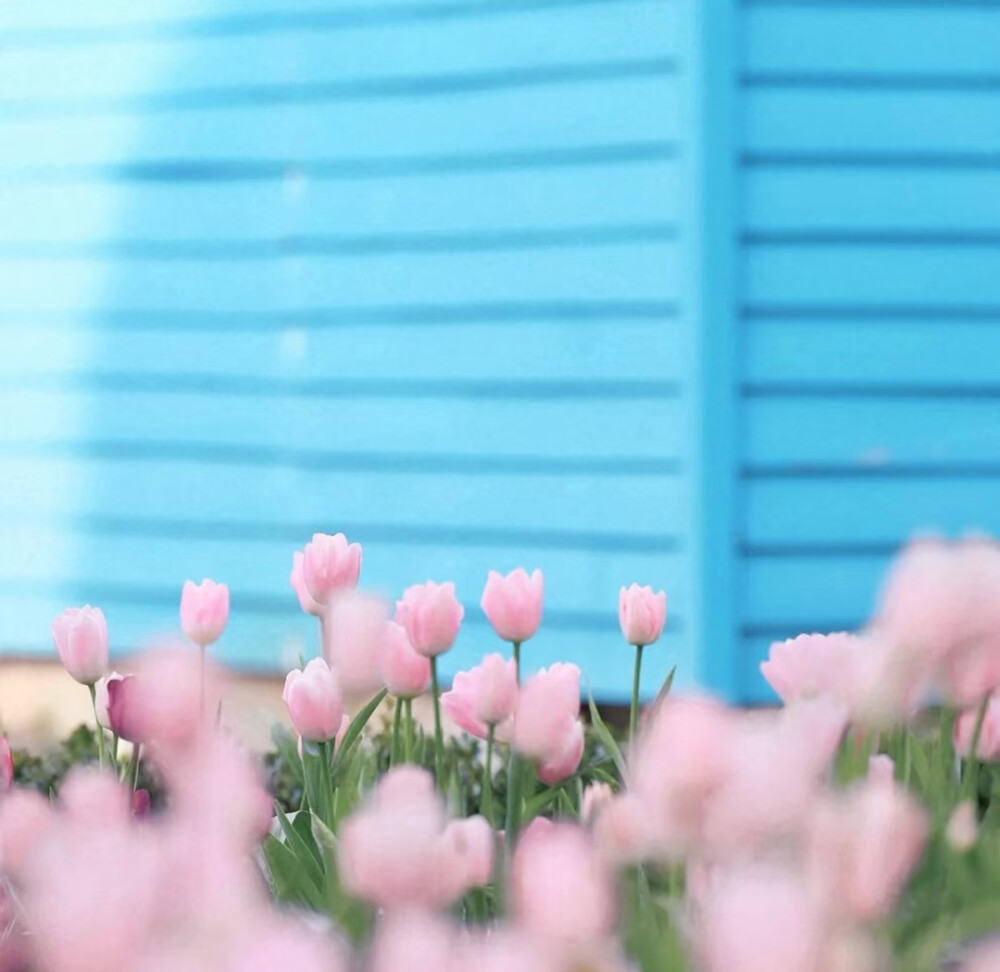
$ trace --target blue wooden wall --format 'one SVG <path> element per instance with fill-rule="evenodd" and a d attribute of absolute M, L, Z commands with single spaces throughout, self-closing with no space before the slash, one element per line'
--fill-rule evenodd
<path fill-rule="evenodd" d="M 546 625 L 526 656 L 532 666 L 563 658 L 580 661 L 604 697 L 626 696 L 631 662 L 616 630 L 617 585 L 635 580 L 668 590 L 672 620 L 662 648 L 649 654 L 648 690 L 677 662 L 687 682 L 696 676 L 691 630 L 690 315 L 684 312 L 685 5 L 674 0 L 365 1 L 231 0 L 159 4 L 41 0 L 0 6 L 0 331 L 0 648 L 11 654 L 48 652 L 48 619 L 67 603 L 90 601 L 104 607 L 117 649 L 173 627 L 182 580 L 210 575 L 232 587 L 233 621 L 219 648 L 226 659 L 258 669 L 277 669 L 314 637 L 286 584 L 291 552 L 315 530 L 342 531 L 365 545 L 364 582 L 393 596 L 413 580 L 454 578 L 470 618 L 451 670 L 497 646 L 477 607 L 487 569 L 542 566 L 547 582 Z"/>
<path fill-rule="evenodd" d="M 769 641 L 801 630 L 851 628 L 867 617 L 874 588 L 892 550 L 916 528 L 1000 530 L 1000 4 L 982 2 L 749 2 L 740 7 L 739 107 L 741 408 L 740 571 L 741 695 L 768 698 L 755 668 Z"/>
<path fill-rule="evenodd" d="M 313 636 L 286 587 L 290 552 L 316 530 L 342 530 L 365 545 L 365 582 L 390 594 L 425 576 L 456 580 L 470 618 L 451 671 L 494 645 L 476 603 L 488 567 L 542 566 L 547 576 L 547 622 L 528 660 L 577 659 L 605 698 L 624 698 L 630 672 L 614 621 L 617 585 L 634 579 L 668 589 L 672 621 L 662 649 L 649 653 L 648 692 L 675 661 L 682 677 L 749 701 L 768 698 L 756 666 L 771 639 L 861 623 L 891 550 L 917 527 L 1000 529 L 1000 4 L 967 0 L 175 0 L 162 4 L 41 0 L 0 5 L 0 592 L 0 651 L 46 653 L 48 620 L 63 604 L 90 600 L 105 607 L 118 649 L 173 626 L 179 586 L 187 576 L 226 579 L 233 591 L 233 622 L 219 649 L 228 660 L 259 669 L 278 669 Z"/>

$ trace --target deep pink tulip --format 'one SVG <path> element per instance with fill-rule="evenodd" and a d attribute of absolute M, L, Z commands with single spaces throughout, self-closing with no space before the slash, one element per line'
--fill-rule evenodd
<path fill-rule="evenodd" d="M 425 692 L 431 682 L 431 667 L 429 659 L 415 651 L 403 626 L 393 621 L 387 621 L 384 628 L 379 660 L 379 666 L 381 677 L 390 695 L 405 699 L 413 698 Z"/>
<path fill-rule="evenodd" d="M 124 677 L 115 670 L 101 677 L 95 685 L 95 700 L 97 720 L 100 725 L 107 729 L 111 728 L 108 706 L 109 699 L 108 684 L 114 681 L 119 681 Z"/>
<path fill-rule="evenodd" d="M 8 738 L 5 733 L 0 736 L 0 790 L 7 790 L 11 788 L 13 782 L 14 770 L 12 755 Z"/>
<path fill-rule="evenodd" d="M 559 822 L 541 830 L 527 829 L 517 842 L 511 865 L 510 882 L 511 905 L 519 923 L 542 940 L 567 945 L 582 946 L 603 940 L 613 930 L 616 908 L 616 892 L 611 874 L 597 854 L 588 831 L 570 822 Z"/>
<path fill-rule="evenodd" d="M 505 659 L 498 654 L 491 654 L 484 657 L 480 664 L 467 671 L 456 673 L 451 689 L 440 697 L 442 709 L 458 726 L 472 735 L 485 739 L 490 725 L 495 727 L 497 738 L 509 740 L 511 721 L 518 698 L 517 670 L 513 659 Z"/>
<path fill-rule="evenodd" d="M 302 574 L 308 594 L 319 604 L 327 604 L 338 590 L 357 587 L 361 567 L 362 549 L 359 543 L 349 543 L 343 533 L 332 535 L 316 533 L 303 550 Z"/>
<path fill-rule="evenodd" d="M 101 610 L 88 605 L 81 608 L 68 608 L 53 620 L 51 627 L 52 637 L 61 662 L 68 673 L 78 682 L 88 685 L 94 684 L 106 670 L 108 661 L 108 634 L 106 620 Z"/>
<path fill-rule="evenodd" d="M 304 739 L 314 742 L 324 742 L 335 738 L 341 724 L 343 713 L 343 702 L 339 683 L 335 674 L 322 658 L 313 658 L 302 671 L 295 669 L 289 672 L 286 678 L 283 694 L 294 728 Z"/>
<path fill-rule="evenodd" d="M 579 720 L 579 669 L 573 664 L 557 663 L 530 676 L 521 688 L 516 708 L 512 737 L 513 745 L 519 753 L 535 763 L 549 777 L 570 775 L 576 767 L 568 765 L 575 754 L 577 764 L 582 753 L 582 732 Z"/>
<path fill-rule="evenodd" d="M 622 587 L 619 592 L 619 622 L 622 633 L 627 643 L 639 646 L 651 645 L 661 636 L 666 616 L 666 594 L 662 591 L 654 593 L 649 586 L 641 587 L 634 583 L 628 589 Z"/>
<path fill-rule="evenodd" d="M 133 792 L 131 800 L 131 810 L 133 817 L 142 818 L 149 814 L 151 806 L 151 798 L 148 790 L 144 788 L 140 788 Z"/>
<path fill-rule="evenodd" d="M 325 607 L 313 598 L 305 582 L 303 569 L 304 557 L 303 552 L 298 550 L 293 553 L 293 562 L 289 579 L 289 583 L 297 597 L 301 608 L 304 612 L 317 617 L 322 616 Z"/>
<path fill-rule="evenodd" d="M 849 665 L 850 652 L 859 639 L 856 635 L 839 632 L 831 634 L 803 634 L 791 639 L 774 643 L 770 646 L 768 659 L 760 664 L 761 673 L 783 702 L 835 693 L 839 673 Z"/>
<path fill-rule="evenodd" d="M 180 605 L 180 617 L 181 627 L 186 637 L 199 646 L 204 647 L 217 641 L 226 626 L 229 614 L 229 591 L 227 586 L 205 578 L 198 586 L 193 581 L 187 580 L 183 586 Z"/>
<path fill-rule="evenodd" d="M 495 632 L 505 641 L 521 643 L 531 638 L 536 632 L 541 621 L 544 583 L 542 572 L 536 568 L 529 577 L 524 569 L 519 567 L 505 576 L 493 570 L 489 571 L 486 583 L 480 601 L 480 605 Z"/>
<path fill-rule="evenodd" d="M 405 590 L 401 599 L 397 602 L 395 620 L 405 627 L 414 648 L 420 654 L 431 658 L 449 650 L 454 643 L 464 614 L 464 609 L 455 596 L 454 584 L 450 582 L 440 584 L 429 580 L 422 584 L 412 585 Z"/>

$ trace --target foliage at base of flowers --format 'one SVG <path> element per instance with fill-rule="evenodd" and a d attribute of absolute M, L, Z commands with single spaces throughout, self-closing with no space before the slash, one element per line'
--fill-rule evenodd
<path fill-rule="evenodd" d="M 53 640 L 67 671 L 90 690 L 98 731 L 76 733 L 70 745 L 41 763 L 0 747 L 0 970 L 43 972 L 261 972 L 294 968 L 300 972 L 458 972 L 474 966 L 487 972 L 867 972 L 1000 969 L 1000 801 L 995 798 L 1000 748 L 1000 549 L 981 540 L 922 542 L 906 550 L 890 572 L 869 625 L 860 634 L 807 635 L 773 645 L 761 670 L 784 704 L 776 709 L 744 712 L 702 695 L 672 693 L 671 677 L 643 712 L 637 706 L 643 655 L 660 638 L 666 611 L 664 595 L 635 585 L 619 592 L 619 620 L 635 684 L 627 734 L 610 732 L 592 701 L 580 717 L 581 672 L 568 663 L 525 674 L 542 613 L 542 573 L 489 574 L 480 606 L 509 651 L 491 654 L 440 691 L 436 661 L 457 639 L 464 612 L 452 585 L 427 582 L 404 591 L 392 617 L 377 598 L 356 592 L 362 550 L 340 537 L 317 537 L 293 558 L 291 583 L 301 607 L 320 621 L 323 654 L 288 674 L 283 694 L 295 732 L 275 731 L 275 752 L 260 762 L 219 726 L 219 680 L 205 650 L 225 628 L 229 592 L 211 581 L 183 586 L 181 626 L 195 645 L 143 653 L 126 674 L 107 673 L 107 624 L 94 608 L 72 609 L 53 623 Z M 412 699 L 430 691 L 434 723 L 426 732 L 412 717 Z M 368 692 L 370 700 L 350 719 L 344 713 L 343 692 Z M 157 806 L 140 797 L 145 779 L 157 790 Z"/>

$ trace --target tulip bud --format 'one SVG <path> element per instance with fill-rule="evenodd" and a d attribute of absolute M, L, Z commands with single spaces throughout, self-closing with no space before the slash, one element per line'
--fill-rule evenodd
<path fill-rule="evenodd" d="M 519 643 L 526 641 L 536 633 L 541 620 L 543 596 L 543 576 L 540 570 L 534 570 L 530 577 L 523 568 L 518 568 L 505 576 L 491 569 L 479 604 L 495 632 L 504 640 Z"/>
<path fill-rule="evenodd" d="M 180 622 L 185 635 L 197 645 L 204 647 L 218 640 L 226 625 L 229 613 L 229 593 L 227 585 L 218 583 L 205 578 L 199 586 L 189 580 L 183 585 L 180 607 Z"/>
<path fill-rule="evenodd" d="M 61 662 L 66 670 L 76 681 L 86 685 L 93 685 L 106 670 L 108 659 L 108 636 L 106 620 L 101 610 L 88 605 L 81 608 L 68 608 L 53 620 L 51 627 L 53 640 Z"/>
<path fill-rule="evenodd" d="M 513 714 L 518 698 L 517 672 L 515 662 L 511 659 L 504 659 L 498 654 L 492 654 L 483 658 L 480 664 L 467 671 L 457 673 L 453 680 L 451 689 L 440 697 L 442 708 L 457 725 L 472 735 L 486 739 L 489 726 L 500 726 L 507 722 Z M 501 737 L 509 736 L 509 728 L 500 732 Z"/>
<path fill-rule="evenodd" d="M 286 678 L 283 694 L 294 727 L 303 738 L 312 742 L 324 742 L 335 738 L 340 727 L 343 714 L 343 705 L 340 688 L 336 677 L 323 658 L 314 658 L 301 670 L 291 670 Z"/>
<path fill-rule="evenodd" d="M 343 533 L 332 535 L 316 533 L 303 551 L 302 576 L 307 590 L 314 601 L 326 605 L 337 590 L 347 587 L 356 587 L 360 573 L 362 549 L 358 543 L 349 543 Z"/>
<path fill-rule="evenodd" d="M 395 620 L 404 626 L 415 650 L 429 659 L 450 649 L 454 643 L 465 610 L 456 598 L 454 584 L 450 582 L 439 584 L 431 580 L 422 584 L 412 585 L 405 590 L 401 599 L 397 603 Z"/>
<path fill-rule="evenodd" d="M 621 630 L 627 643 L 639 646 L 647 646 L 654 643 L 661 635 L 666 618 L 666 595 L 662 590 L 654 594 L 650 586 L 641 587 L 634 583 L 628 588 L 621 588 L 619 594 L 619 621 Z"/>
<path fill-rule="evenodd" d="M 431 680 L 431 667 L 429 659 L 415 651 L 403 626 L 389 620 L 385 625 L 383 640 L 380 653 L 380 673 L 388 692 L 395 697 L 407 699 L 416 697 L 427 689 Z"/>

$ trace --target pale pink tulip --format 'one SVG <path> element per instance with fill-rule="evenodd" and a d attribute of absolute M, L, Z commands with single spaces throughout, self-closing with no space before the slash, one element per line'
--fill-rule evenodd
<path fill-rule="evenodd" d="M 112 728 L 108 711 L 109 696 L 108 689 L 109 682 L 122 680 L 124 676 L 116 671 L 112 671 L 99 679 L 95 685 L 95 703 L 97 720 L 100 726 L 107 729 Z"/>
<path fill-rule="evenodd" d="M 467 671 L 457 673 L 453 679 L 451 689 L 441 696 L 442 710 L 461 728 L 472 735 L 485 739 L 492 724 L 497 731 L 497 737 L 503 740 L 509 739 L 511 720 L 518 698 L 517 670 L 513 659 L 505 659 L 498 654 L 484 656 L 480 664 Z"/>
<path fill-rule="evenodd" d="M 890 787 L 894 783 L 895 773 L 895 763 L 887 754 L 876 754 L 869 758 L 867 777 L 873 783 L 879 783 Z"/>
<path fill-rule="evenodd" d="M 494 833 L 490 824 L 480 814 L 467 818 L 453 821 L 447 825 L 442 836 L 443 846 L 442 852 L 443 866 L 450 874 L 450 882 L 454 888 L 454 894 L 456 898 L 470 888 L 485 886 L 491 880 L 493 871 Z"/>
<path fill-rule="evenodd" d="M 329 665 L 336 673 L 343 691 L 351 696 L 371 697 L 381 686 L 380 657 L 389 607 L 382 598 L 372 593 L 343 589 L 332 595 L 327 607 L 326 622 L 323 629 L 323 653 Z"/>
<path fill-rule="evenodd" d="M 581 946 L 600 941 L 613 930 L 616 908 L 615 889 L 611 874 L 597 854 L 589 833 L 576 824 L 560 822 L 542 830 L 526 830 L 517 842 L 511 865 L 510 880 L 511 906 L 519 923 L 540 939 L 566 945 Z"/>
<path fill-rule="evenodd" d="M 333 535 L 316 533 L 303 550 L 302 574 L 308 594 L 319 604 L 327 604 L 335 593 L 344 588 L 356 588 L 360 574 L 362 551 L 360 544 L 348 542 L 343 532 Z"/>
<path fill-rule="evenodd" d="M 588 784 L 584 789 L 580 811 L 580 819 L 585 824 L 593 824 L 602 810 L 610 804 L 614 797 L 614 791 L 608 783 L 596 781 Z"/>
<path fill-rule="evenodd" d="M 985 762 L 993 762 L 1000 761 L 1000 696 L 995 695 L 990 698 L 982 723 L 976 753 L 978 759 Z M 953 743 L 956 753 L 967 758 L 970 754 L 975 726 L 978 716 L 978 706 L 966 710 L 959 714 L 955 722 L 953 732 Z"/>
<path fill-rule="evenodd" d="M 641 587 L 634 583 L 628 589 L 622 587 L 619 592 L 619 622 L 622 633 L 627 643 L 638 646 L 646 646 L 655 643 L 662 633 L 666 616 L 666 594 L 662 591 L 654 593 L 650 586 Z"/>
<path fill-rule="evenodd" d="M 761 673 L 782 701 L 786 703 L 794 699 L 806 699 L 825 694 L 834 694 L 838 675 L 848 664 L 848 651 L 858 641 L 857 636 L 844 632 L 831 634 L 804 634 L 792 639 L 774 643 L 770 646 L 768 659 L 760 664 Z"/>
<path fill-rule="evenodd" d="M 810 817 L 808 851 L 812 876 L 817 885 L 825 889 L 825 895 L 848 919 L 865 922 L 880 920 L 887 915 L 922 851 L 927 830 L 927 816 L 904 789 L 879 782 L 863 781 L 844 793 L 828 796 L 816 804 Z"/>
<path fill-rule="evenodd" d="M 16 786 L 0 800 L 0 873 L 17 881 L 22 881 L 27 866 L 37 850 L 47 844 L 47 839 L 56 822 L 56 816 L 48 800 L 35 790 Z"/>
<path fill-rule="evenodd" d="M 389 621 L 385 623 L 379 657 L 379 669 L 381 677 L 389 693 L 397 698 L 410 699 L 420 695 L 429 687 L 431 679 L 431 667 L 429 659 L 415 651 L 403 626 L 393 621 Z"/>
<path fill-rule="evenodd" d="M 975 845 L 978 835 L 978 825 L 976 809 L 973 803 L 968 800 L 964 800 L 956 806 L 948 820 L 945 831 L 945 839 L 950 848 L 958 853 L 963 853 L 969 850 Z"/>
<path fill-rule="evenodd" d="M 304 578 L 304 552 L 296 550 L 293 554 L 293 560 L 291 572 L 289 578 L 289 583 L 295 593 L 301 608 L 306 613 L 318 617 L 322 616 L 324 612 L 324 605 L 315 600 L 310 593 Z"/>
<path fill-rule="evenodd" d="M 579 715 L 579 669 L 573 664 L 557 663 L 530 676 L 521 689 L 516 708 L 512 738 L 513 745 L 519 753 L 544 768 L 548 776 L 565 774 L 571 758 L 575 753 L 578 763 L 582 751 Z"/>
<path fill-rule="evenodd" d="M 59 811 L 68 816 L 72 822 L 86 829 L 106 827 L 121 827 L 128 823 L 131 811 L 131 792 L 111 775 L 94 767 L 80 766 L 71 770 L 62 782 L 59 793 Z"/>
<path fill-rule="evenodd" d="M 383 915 L 379 921 L 372 945 L 369 972 L 460 972 L 454 961 L 458 944 L 455 930 L 441 919 L 414 910 Z"/>
<path fill-rule="evenodd" d="M 0 736 L 0 791 L 10 789 L 13 783 L 14 769 L 13 760 L 8 738 L 5 733 Z"/>
<path fill-rule="evenodd" d="M 340 727 L 343 714 L 343 704 L 340 686 L 337 678 L 324 659 L 314 658 L 301 670 L 293 669 L 286 677 L 283 694 L 293 726 L 303 739 L 314 742 L 324 742 L 334 739 Z"/>
<path fill-rule="evenodd" d="M 206 578 L 198 585 L 189 580 L 184 583 L 180 603 L 180 619 L 181 627 L 186 637 L 197 645 L 204 647 L 217 641 L 225 628 L 229 614 L 229 591 L 227 586 Z"/>
<path fill-rule="evenodd" d="M 51 627 L 52 637 L 61 662 L 65 669 L 76 681 L 88 685 L 94 684 L 106 670 L 108 661 L 108 634 L 106 620 L 101 610 L 88 605 L 81 608 L 68 608 L 53 620 Z"/>
<path fill-rule="evenodd" d="M 547 785 L 553 786 L 571 776 L 580 764 L 585 747 L 585 737 L 582 723 L 577 718 L 568 730 L 560 748 L 537 762 L 536 771 L 539 780 Z"/>
<path fill-rule="evenodd" d="M 808 972 L 827 968 L 824 959 L 827 931 L 820 902 L 802 875 L 792 869 L 761 863 L 747 865 L 714 874 L 699 896 L 699 907 L 694 932 L 694 941 L 699 969 L 705 972 Z"/>
<path fill-rule="evenodd" d="M 450 649 L 454 643 L 465 611 L 456 598 L 454 584 L 450 582 L 439 584 L 433 581 L 407 587 L 396 606 L 395 620 L 404 626 L 415 650 L 426 657 L 434 657 Z"/>
<path fill-rule="evenodd" d="M 543 576 L 541 570 L 535 569 L 530 576 L 520 567 L 505 576 L 493 570 L 489 571 L 480 602 L 480 606 L 494 630 L 502 640 L 521 643 L 529 639 L 536 633 L 541 620 L 543 599 Z"/>

